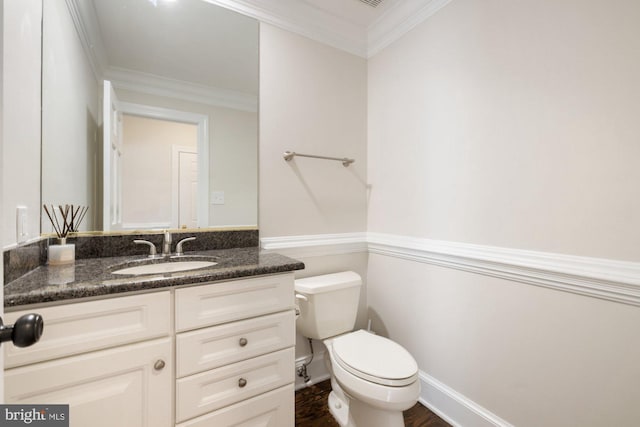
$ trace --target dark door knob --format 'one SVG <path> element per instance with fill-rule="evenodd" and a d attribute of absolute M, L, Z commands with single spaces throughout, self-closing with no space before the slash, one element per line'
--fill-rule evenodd
<path fill-rule="evenodd" d="M 43 333 L 44 323 L 41 315 L 36 313 L 29 313 L 18 318 L 14 325 L 4 325 L 2 320 L 0 317 L 0 342 L 12 341 L 17 347 L 27 347 L 37 342 Z"/>

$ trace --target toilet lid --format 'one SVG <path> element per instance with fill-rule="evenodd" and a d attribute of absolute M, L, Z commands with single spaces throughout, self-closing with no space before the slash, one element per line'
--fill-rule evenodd
<path fill-rule="evenodd" d="M 378 384 L 392 386 L 402 386 L 410 384 L 416 381 L 418 373 L 417 363 L 408 351 L 398 344 L 388 339 L 362 330 L 334 338 L 333 349 L 336 360 L 344 369 L 361 378 Z"/>

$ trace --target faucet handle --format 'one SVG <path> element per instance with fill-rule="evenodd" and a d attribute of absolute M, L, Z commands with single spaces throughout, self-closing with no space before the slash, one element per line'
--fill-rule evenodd
<path fill-rule="evenodd" d="M 179 256 L 183 255 L 183 251 L 182 247 L 184 242 L 196 240 L 196 237 L 187 237 L 189 238 L 185 238 L 179 241 L 176 246 L 176 255 Z"/>
<path fill-rule="evenodd" d="M 153 243 L 146 240 L 134 240 L 132 241 L 136 244 L 145 244 L 150 246 L 150 250 L 149 257 L 155 257 L 157 253 L 156 247 Z"/>

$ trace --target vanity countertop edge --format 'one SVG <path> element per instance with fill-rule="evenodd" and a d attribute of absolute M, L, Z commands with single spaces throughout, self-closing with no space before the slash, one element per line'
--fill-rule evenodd
<path fill-rule="evenodd" d="M 30 305 L 59 302 L 70 303 L 74 300 L 95 297 L 112 297 L 116 294 L 174 287 L 188 285 L 209 284 L 213 282 L 269 274 L 281 273 L 304 269 L 305 265 L 300 261 L 276 253 L 261 251 L 258 247 L 240 248 L 190 252 L 189 255 L 215 257 L 217 262 L 215 266 L 179 272 L 133 276 L 129 275 L 121 276 L 111 273 L 124 264 L 139 261 L 144 261 L 146 257 L 136 256 L 82 259 L 66 266 L 40 266 L 29 273 L 4 285 L 4 311 L 13 311 L 25 308 Z M 52 284 L 66 281 L 70 282 L 62 284 Z"/>

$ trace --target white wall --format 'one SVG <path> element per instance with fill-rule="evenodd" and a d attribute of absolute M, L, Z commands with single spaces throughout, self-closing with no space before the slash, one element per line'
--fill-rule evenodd
<path fill-rule="evenodd" d="M 58 205 L 70 204 L 86 206 L 90 208 L 80 230 L 96 230 L 94 218 L 102 213 L 97 197 L 99 193 L 96 180 L 97 172 L 100 168 L 98 155 L 100 151 L 98 136 L 98 125 L 101 121 L 100 112 L 100 87 L 87 59 L 67 6 L 64 0 L 43 1 L 43 14 L 42 133 L 42 203 Z M 52 232 L 52 227 L 47 217 L 43 215 L 42 232 Z"/>
<path fill-rule="evenodd" d="M 368 231 L 415 237 L 638 262 L 640 255 L 640 201 L 638 194 L 640 146 L 638 113 L 640 58 L 640 3 L 630 0 L 609 3 L 575 0 L 524 2 L 456 0 L 369 61 L 368 119 L 369 181 L 372 187 L 368 215 Z M 635 307 L 382 255 L 369 256 L 368 301 L 378 329 L 407 347 L 415 356 L 422 371 L 506 421 L 519 426 L 631 426 L 640 424 L 640 364 L 640 342 L 636 339 L 640 310 Z"/>
<path fill-rule="evenodd" d="M 210 163 L 210 191 L 225 191 L 225 205 L 209 205 L 210 226 L 256 225 L 258 213 L 258 188 L 257 179 L 258 169 L 257 130 L 258 122 L 257 113 L 219 107 L 181 100 L 152 95 L 116 88 L 116 93 L 121 101 L 207 115 L 209 119 Z"/>
<path fill-rule="evenodd" d="M 40 227 L 40 128 L 41 6 L 40 0 L 4 1 L 3 29 L 4 33 L 2 49 L 3 61 L 3 134 L 3 160 L 2 164 L 3 184 L 3 202 L 2 243 L 4 247 L 11 246 L 17 242 L 16 229 L 16 206 L 24 206 L 28 207 L 28 217 L 27 230 L 30 239 L 39 237 Z"/>
<path fill-rule="evenodd" d="M 259 188 L 260 232 L 262 237 L 365 231 L 366 225 L 366 60 L 263 23 L 260 32 L 260 156 Z M 282 153 L 287 150 L 308 154 L 355 158 L 356 162 L 346 169 L 340 162 L 303 158 L 296 158 L 290 162 L 283 161 Z"/>

